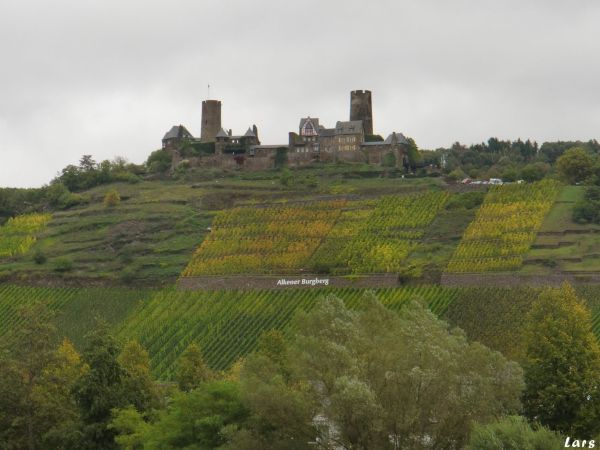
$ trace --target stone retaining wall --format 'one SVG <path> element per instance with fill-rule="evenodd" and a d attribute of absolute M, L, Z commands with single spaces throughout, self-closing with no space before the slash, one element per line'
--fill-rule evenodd
<path fill-rule="evenodd" d="M 440 284 L 444 286 L 496 286 L 500 287 L 529 286 L 539 287 L 548 286 L 558 286 L 567 280 L 570 283 L 600 283 L 600 274 L 591 272 L 561 272 L 547 275 L 500 274 L 477 274 L 473 273 L 453 274 L 444 273 L 441 278 Z"/>
<path fill-rule="evenodd" d="M 237 290 L 266 289 L 312 289 L 326 287 L 348 287 L 365 288 L 398 287 L 400 283 L 397 274 L 376 274 L 365 276 L 351 277 L 306 274 L 302 275 L 226 276 L 181 277 L 177 283 L 178 289 L 187 290 L 212 290 L 233 289 Z"/>

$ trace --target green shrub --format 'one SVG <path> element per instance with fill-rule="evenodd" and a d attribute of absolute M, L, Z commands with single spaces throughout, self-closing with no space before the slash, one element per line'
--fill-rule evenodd
<path fill-rule="evenodd" d="M 108 208 L 114 207 L 120 204 L 121 200 L 121 198 L 119 192 L 115 189 L 110 189 L 106 194 L 103 201 L 105 207 Z"/>
<path fill-rule="evenodd" d="M 156 150 L 150 154 L 146 163 L 149 171 L 153 173 L 162 173 L 167 171 L 171 166 L 172 158 L 170 154 L 165 150 Z"/>
<path fill-rule="evenodd" d="M 54 262 L 54 271 L 61 273 L 64 273 L 69 272 L 73 269 L 74 265 L 74 263 L 72 259 L 68 257 L 59 257 L 61 258 L 57 258 Z"/>
<path fill-rule="evenodd" d="M 462 179 L 465 178 L 465 173 L 460 169 L 455 169 L 448 174 L 447 177 L 449 181 L 457 181 Z"/>
<path fill-rule="evenodd" d="M 137 268 L 132 266 L 128 266 L 123 269 L 120 273 L 120 277 L 121 281 L 125 282 L 129 282 L 135 279 L 137 274 Z"/>
<path fill-rule="evenodd" d="M 396 157 L 392 152 L 388 152 L 390 153 L 385 154 L 382 160 L 382 166 L 387 167 L 395 167 L 396 165 Z"/>
<path fill-rule="evenodd" d="M 593 223 L 600 224 L 600 187 L 596 186 L 591 186 L 586 189 L 584 198 L 576 203 L 573 210 L 572 217 L 574 222 L 582 224 L 587 223 Z"/>
<path fill-rule="evenodd" d="M 293 180 L 293 176 L 290 170 L 286 168 L 284 168 L 281 172 L 280 178 L 280 182 L 282 185 L 287 187 L 291 185 Z"/>
<path fill-rule="evenodd" d="M 481 205 L 486 192 L 473 191 L 475 192 L 468 192 L 460 194 L 453 195 L 447 203 L 446 206 L 447 209 L 461 209 L 463 208 L 469 210 L 477 207 Z"/>
<path fill-rule="evenodd" d="M 47 260 L 47 258 L 43 251 L 39 249 L 38 248 L 34 254 L 33 259 L 36 264 L 40 265 L 44 264 Z"/>

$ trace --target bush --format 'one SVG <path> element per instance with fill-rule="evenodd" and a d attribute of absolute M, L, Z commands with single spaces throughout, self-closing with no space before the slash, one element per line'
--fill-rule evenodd
<path fill-rule="evenodd" d="M 285 148 L 278 148 L 276 152 L 274 163 L 276 168 L 279 168 L 284 166 L 287 165 L 288 159 L 288 150 Z"/>
<path fill-rule="evenodd" d="M 458 194 L 451 197 L 446 206 L 447 209 L 460 209 L 462 208 L 470 210 L 481 205 L 483 201 L 485 194 L 484 192 L 468 192 L 466 193 Z"/>
<path fill-rule="evenodd" d="M 171 167 L 172 159 L 171 155 L 165 150 L 156 150 L 150 154 L 146 163 L 149 171 L 153 173 L 162 173 L 167 171 Z"/>
<path fill-rule="evenodd" d="M 61 258 L 57 258 L 54 262 L 54 271 L 61 273 L 70 272 L 73 268 L 74 267 L 74 263 L 72 259 L 68 257 L 59 257 Z"/>
<path fill-rule="evenodd" d="M 566 182 L 573 184 L 584 181 L 592 175 L 595 161 L 593 156 L 583 147 L 575 147 L 568 150 L 561 156 L 557 159 L 556 167 L 559 174 Z"/>
<path fill-rule="evenodd" d="M 460 169 L 455 169 L 447 175 L 447 179 L 450 181 L 457 181 L 462 179 L 465 178 L 465 173 Z"/>
<path fill-rule="evenodd" d="M 396 165 L 396 156 L 391 152 L 390 152 L 385 155 L 384 156 L 382 162 L 382 166 L 387 167 L 395 167 Z"/>
<path fill-rule="evenodd" d="M 62 182 L 55 182 L 45 188 L 45 197 L 49 205 L 54 208 L 61 209 L 66 209 L 81 204 L 89 203 L 89 198 L 78 194 L 71 193 L 67 187 Z"/>
<path fill-rule="evenodd" d="M 107 192 L 104 198 L 104 199 L 103 203 L 106 208 L 114 207 L 120 204 L 121 200 L 120 194 L 119 193 L 116 189 L 112 189 Z"/>
<path fill-rule="evenodd" d="M 45 254 L 44 254 L 42 250 L 38 249 L 35 253 L 33 257 L 34 262 L 39 265 L 40 265 L 44 264 L 47 260 L 47 258 Z"/>
<path fill-rule="evenodd" d="M 137 273 L 137 268 L 132 266 L 128 266 L 123 269 L 120 273 L 120 277 L 121 281 L 125 282 L 129 282 L 133 281 L 136 277 Z"/>
<path fill-rule="evenodd" d="M 549 166 L 544 163 L 538 162 L 538 163 L 526 165 L 521 171 L 520 177 L 524 180 L 530 183 L 536 181 L 538 181 L 545 177 L 549 170 Z"/>
<path fill-rule="evenodd" d="M 586 189 L 584 198 L 576 203 L 573 210 L 572 217 L 574 222 L 582 224 L 589 223 L 593 223 L 600 224 L 600 187 L 596 186 L 592 186 Z"/>
<path fill-rule="evenodd" d="M 286 168 L 284 168 L 281 172 L 280 178 L 280 182 L 282 185 L 287 187 L 291 185 L 293 180 L 293 176 L 290 170 Z"/>
<path fill-rule="evenodd" d="M 597 206 L 586 202 L 578 202 L 574 207 L 572 217 L 574 222 L 581 224 L 592 223 L 596 222 L 598 218 L 597 211 Z"/>

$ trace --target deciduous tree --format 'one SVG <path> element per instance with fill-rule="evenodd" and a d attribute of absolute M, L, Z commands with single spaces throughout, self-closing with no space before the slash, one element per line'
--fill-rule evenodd
<path fill-rule="evenodd" d="M 526 387 L 523 399 L 526 414 L 531 420 L 538 421 L 550 428 L 572 436 L 591 437 L 600 431 L 600 348 L 591 328 L 591 316 L 588 309 L 569 284 L 563 284 L 560 289 L 546 289 L 534 304 L 528 318 L 527 337 L 527 358 L 525 375 Z"/>
<path fill-rule="evenodd" d="M 180 357 L 175 377 L 176 380 L 180 389 L 187 392 L 192 390 L 210 379 L 213 374 L 204 361 L 201 349 L 196 343 L 191 343 L 186 349 Z"/>

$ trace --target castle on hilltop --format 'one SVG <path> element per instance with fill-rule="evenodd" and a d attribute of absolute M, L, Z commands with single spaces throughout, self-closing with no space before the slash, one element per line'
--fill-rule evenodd
<path fill-rule="evenodd" d="M 348 121 L 337 121 L 334 128 L 325 128 L 317 118 L 308 116 L 300 119 L 298 132 L 290 132 L 288 143 L 279 145 L 262 145 L 258 136 L 258 129 L 256 125 L 250 126 L 244 134 L 234 135 L 231 129 L 226 131 L 221 124 L 221 100 L 206 100 L 202 102 L 202 117 L 200 137 L 196 138 L 182 125 L 174 126 L 164 135 L 161 147 L 172 154 L 174 167 L 186 159 L 190 165 L 205 167 L 234 168 L 245 168 L 251 170 L 260 170 L 284 165 L 301 166 L 320 161 L 327 162 L 359 162 L 379 165 L 391 161 L 397 167 L 406 166 L 408 139 L 400 132 L 391 132 L 385 140 L 373 132 L 372 98 L 371 91 L 356 90 L 351 92 L 350 103 L 350 116 Z"/>

